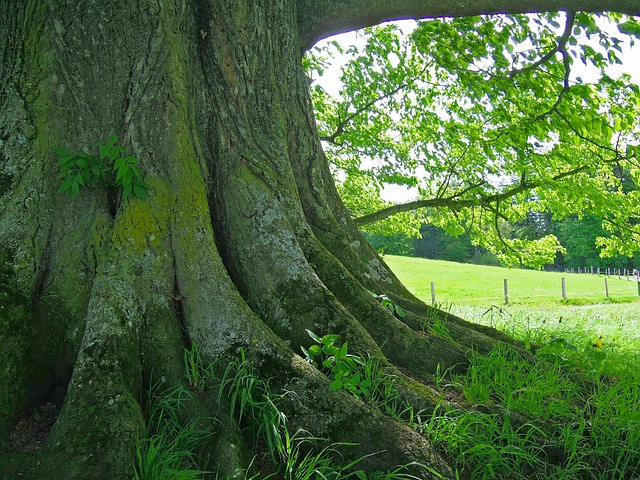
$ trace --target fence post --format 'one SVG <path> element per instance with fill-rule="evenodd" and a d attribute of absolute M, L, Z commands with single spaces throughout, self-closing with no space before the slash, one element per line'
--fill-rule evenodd
<path fill-rule="evenodd" d="M 565 299 L 566 299 L 566 284 L 565 279 L 566 278 L 562 277 L 562 298 Z"/>
<path fill-rule="evenodd" d="M 435 287 L 434 282 L 432 282 L 430 283 L 431 291 L 432 304 L 435 304 Z"/>
<path fill-rule="evenodd" d="M 605 295 L 607 299 L 609 296 L 608 282 L 606 276 L 605 279 Z"/>
<path fill-rule="evenodd" d="M 593 266 L 591 266 L 591 274 L 595 273 L 594 272 L 593 270 Z"/>
<path fill-rule="evenodd" d="M 507 304 L 509 303 L 508 284 L 508 279 L 505 278 L 504 281 L 504 294 L 505 304 Z"/>

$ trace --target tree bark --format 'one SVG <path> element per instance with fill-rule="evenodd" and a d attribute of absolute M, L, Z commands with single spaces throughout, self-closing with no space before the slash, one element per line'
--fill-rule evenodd
<path fill-rule="evenodd" d="M 426 440 L 407 426 L 343 392 L 329 392 L 329 379 L 300 359 L 301 346 L 310 346 L 306 328 L 319 334 L 336 333 L 358 353 L 380 357 L 402 380 L 406 393 L 421 407 L 434 407 L 430 375 L 441 367 L 465 368 L 467 346 L 489 350 L 496 340 L 511 341 L 498 333 L 440 313 L 455 335 L 454 342 L 420 331 L 420 316 L 433 310 L 410 295 L 360 234 L 339 199 L 318 139 L 301 55 L 307 43 L 342 26 L 327 19 L 333 8 L 344 8 L 350 3 L 255 0 L 98 2 L 1 0 L 0 27 L 0 325 L 0 473 L 31 478 L 131 478 L 136 443 L 145 422 L 144 397 L 158 379 L 167 387 L 184 384 L 183 348 L 196 344 L 206 359 L 221 368 L 243 348 L 272 387 L 295 393 L 300 402 L 290 407 L 291 424 L 317 435 L 360 445 L 344 453 L 356 457 L 379 451 L 360 466 L 379 470 L 414 461 L 429 465 L 452 479 L 451 469 Z M 59 192 L 54 147 L 88 151 L 111 134 L 118 134 L 126 151 L 141 160 L 143 176 L 151 187 L 147 199 L 118 197 L 105 188 L 86 186 L 75 199 Z M 9 439 L 20 417 L 51 398 L 64 405 L 41 450 L 34 453 L 19 452 Z M 225 446 L 242 441 L 233 424 L 211 400 L 200 402 L 209 417 L 221 416 L 210 450 L 221 473 L 248 466 L 242 455 L 230 455 Z M 389 295 L 408 311 L 405 320 L 396 318 L 373 299 L 370 292 Z M 392 15 L 380 4 L 375 20 Z M 358 18 L 353 25 L 374 20 Z"/>
<path fill-rule="evenodd" d="M 640 15 L 640 8 L 635 0 L 520 0 L 516 1 L 506 0 L 480 0 L 471 2 L 427 0 L 401 0 L 394 2 L 383 0 L 299 0 L 299 26 L 306 45 L 311 46 L 321 39 L 333 35 L 393 20 L 420 19 L 450 16 L 471 16 L 487 14 L 515 14 L 560 11 L 585 11 L 594 12 L 613 11 L 630 15 Z"/>

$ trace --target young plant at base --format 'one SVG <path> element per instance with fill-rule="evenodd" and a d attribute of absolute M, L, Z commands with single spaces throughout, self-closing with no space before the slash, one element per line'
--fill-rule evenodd
<path fill-rule="evenodd" d="M 201 358 L 199 349 L 195 343 L 192 344 L 190 349 L 184 349 L 184 364 L 186 377 L 190 385 L 198 391 L 203 391 L 206 387 L 208 381 L 215 377 L 212 370 L 214 365 L 208 364 Z"/>
<path fill-rule="evenodd" d="M 383 294 L 379 295 L 371 291 L 372 296 L 384 307 L 389 310 L 392 314 L 399 318 L 404 318 L 407 314 L 387 296 Z"/>
<path fill-rule="evenodd" d="M 308 334 L 316 343 L 307 349 L 301 347 L 307 361 L 330 376 L 332 380 L 329 390 L 346 390 L 357 398 L 371 398 L 371 380 L 364 377 L 361 371 L 365 365 L 365 361 L 360 356 L 348 354 L 348 343 L 346 342 L 339 347 L 334 344 L 340 336 L 333 334 L 325 335 L 321 338 L 309 330 L 306 330 Z"/>
<path fill-rule="evenodd" d="M 156 394 L 157 386 L 150 392 L 148 400 L 149 417 L 145 427 L 145 435 L 137 442 L 134 480 L 163 480 L 169 478 L 177 480 L 193 480 L 200 479 L 207 472 L 196 467 L 201 461 L 196 452 L 213 433 L 199 427 L 194 420 L 185 421 L 186 403 L 191 401 L 190 393 L 180 386 L 167 390 L 160 394 Z"/>

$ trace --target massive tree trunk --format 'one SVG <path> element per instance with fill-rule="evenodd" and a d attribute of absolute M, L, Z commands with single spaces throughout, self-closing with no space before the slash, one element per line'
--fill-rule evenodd
<path fill-rule="evenodd" d="M 184 384 L 183 348 L 195 343 L 208 361 L 229 361 L 242 347 L 274 389 L 295 392 L 299 400 L 287 410 L 291 424 L 318 436 L 361 445 L 343 453 L 357 457 L 380 450 L 361 465 L 375 470 L 414 461 L 430 465 L 447 477 L 452 475 L 446 463 L 418 433 L 344 392 L 329 392 L 329 379 L 298 357 L 311 340 L 304 330 L 338 334 L 355 351 L 385 359 L 419 407 L 432 407 L 431 374 L 438 368 L 464 368 L 466 347 L 488 349 L 500 335 L 443 314 L 455 341 L 421 332 L 419 317 L 431 309 L 410 295 L 358 233 L 336 192 L 316 132 L 301 55 L 305 46 L 341 26 L 330 21 L 330 2 L 231 0 L 100 2 L 2 0 L 0 4 L 0 370 L 0 443 L 5 475 L 20 473 L 30 478 L 131 478 L 136 441 L 145 423 L 145 393 L 158 378 L 167 386 Z M 126 151 L 141 160 L 143 176 L 151 188 L 147 199 L 123 196 L 99 187 L 84 187 L 76 199 L 59 192 L 54 147 L 88 151 L 111 134 L 118 134 Z M 64 405 L 41 450 L 31 455 L 19 452 L 9 439 L 20 416 L 47 402 Z M 225 453 L 225 439 L 239 440 L 219 421 L 210 452 L 221 473 L 245 466 L 243 456 Z M 370 292 L 387 295 L 408 311 L 401 321 L 373 299 Z M 201 401 L 207 417 L 221 415 L 214 402 Z"/>

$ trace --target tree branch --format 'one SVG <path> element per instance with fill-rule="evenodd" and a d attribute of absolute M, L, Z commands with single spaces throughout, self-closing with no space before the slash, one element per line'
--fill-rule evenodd
<path fill-rule="evenodd" d="M 298 25 L 303 48 L 308 49 L 320 40 L 329 36 L 378 24 L 387 21 L 406 19 L 419 19 L 452 16 L 469 16 L 485 14 L 517 14 L 556 11 L 585 11 L 594 12 L 613 11 L 630 15 L 640 15 L 640 2 L 636 0 L 453 0 L 446 1 L 434 0 L 298 0 Z"/>
<path fill-rule="evenodd" d="M 485 196 L 479 195 L 473 198 L 461 199 L 465 193 L 483 184 L 475 184 L 455 194 L 445 198 L 422 199 L 400 204 L 396 204 L 366 215 L 353 219 L 356 226 L 360 227 L 381 221 L 393 215 L 422 208 L 431 208 L 446 207 L 455 210 L 477 206 L 489 207 L 495 203 L 499 203 L 520 194 L 544 185 L 544 180 L 527 181 L 524 174 L 519 184 L 500 193 Z M 562 180 L 587 170 L 593 166 L 585 164 L 557 174 L 551 177 L 550 181 L 554 182 Z M 615 156 L 610 159 L 602 159 L 600 163 L 609 164 L 617 162 L 621 157 L 617 151 Z"/>
<path fill-rule="evenodd" d="M 321 136 L 320 140 L 332 143 L 337 144 L 336 140 L 338 136 L 345 132 L 345 127 L 356 117 L 375 105 L 375 104 L 392 96 L 411 85 L 412 83 L 416 81 L 423 75 L 427 67 L 426 65 L 419 74 L 409 79 L 409 81 L 404 83 L 376 98 L 371 100 L 359 108 L 354 113 L 350 114 L 336 126 L 336 128 L 332 134 L 328 136 Z"/>

